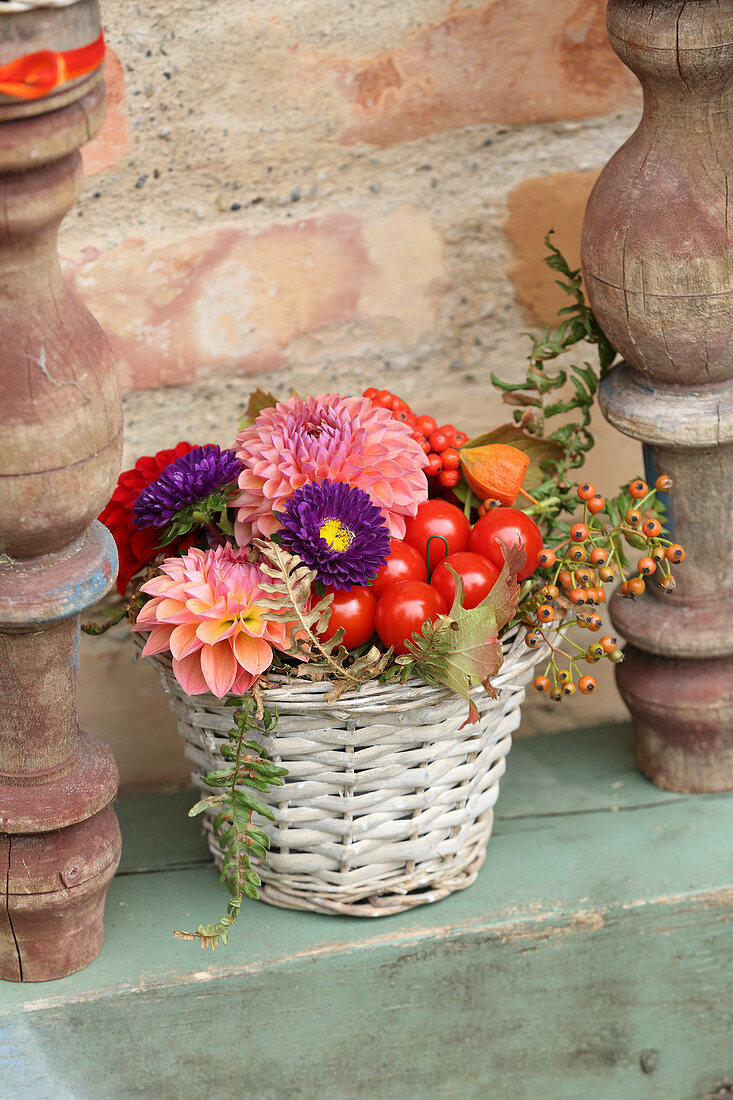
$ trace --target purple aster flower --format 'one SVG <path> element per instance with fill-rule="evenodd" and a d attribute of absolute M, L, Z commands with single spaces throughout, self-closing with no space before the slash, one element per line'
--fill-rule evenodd
<path fill-rule="evenodd" d="M 326 481 L 308 483 L 295 491 L 277 517 L 283 527 L 277 535 L 284 547 L 298 556 L 315 571 L 319 580 L 335 588 L 349 590 L 355 585 L 367 585 L 385 563 L 390 551 L 389 531 L 383 513 L 366 492 L 345 483 Z"/>
<path fill-rule="evenodd" d="M 214 491 L 235 480 L 241 471 L 241 464 L 233 450 L 221 450 L 218 445 L 207 444 L 193 449 L 169 464 L 158 478 L 142 490 L 136 499 L 133 508 L 133 519 L 138 528 L 159 527 L 165 526 L 181 509 L 204 500 Z"/>

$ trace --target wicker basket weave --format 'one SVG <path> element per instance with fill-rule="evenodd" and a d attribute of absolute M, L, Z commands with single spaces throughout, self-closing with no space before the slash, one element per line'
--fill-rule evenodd
<path fill-rule="evenodd" d="M 505 661 L 493 683 L 499 697 L 494 701 L 480 688 L 473 695 L 481 716 L 476 726 L 464 725 L 467 704 L 449 692 L 414 679 L 402 684 L 367 684 L 358 692 L 345 693 L 335 705 L 324 702 L 331 685 L 269 675 L 268 705 L 277 706 L 280 720 L 273 736 L 257 735 L 272 759 L 290 769 L 284 786 L 260 797 L 274 808 L 276 823 L 262 823 L 272 842 L 267 862 L 252 861 L 262 880 L 261 899 L 278 906 L 329 913 L 376 917 L 407 910 L 471 885 L 483 863 L 511 735 L 520 723 L 520 707 L 537 658 L 516 634 L 504 643 Z M 190 758 L 194 782 L 203 789 L 202 775 L 224 764 L 219 750 L 232 723 L 231 711 L 212 695 L 187 696 L 172 674 L 169 659 L 161 655 L 151 658 L 158 666 Z M 221 865 L 222 855 L 207 819 L 204 825 L 215 860 Z"/>

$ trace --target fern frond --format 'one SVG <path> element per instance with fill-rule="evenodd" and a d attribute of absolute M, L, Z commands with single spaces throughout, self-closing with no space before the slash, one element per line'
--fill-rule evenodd
<path fill-rule="evenodd" d="M 333 595 L 329 594 L 314 603 L 313 590 L 316 574 L 297 556 L 289 553 L 276 543 L 255 538 L 253 544 L 263 557 L 259 568 L 270 578 L 270 582 L 261 582 L 260 587 L 267 595 L 257 601 L 265 611 L 267 618 L 290 624 L 290 655 L 307 660 L 309 664 L 302 674 L 317 676 L 322 671 L 335 681 L 327 700 L 336 701 L 344 691 L 355 688 L 382 672 L 393 653 L 382 654 L 375 649 L 353 661 L 342 644 L 343 628 L 339 628 L 330 639 L 324 640 L 321 635 L 328 623 Z"/>
<path fill-rule="evenodd" d="M 213 924 L 201 924 L 195 932 L 173 931 L 176 938 L 190 941 L 198 940 L 202 948 L 211 947 L 214 951 L 220 943 L 227 945 L 230 927 L 237 922 L 244 897 L 258 899 L 259 875 L 252 869 L 250 855 L 265 861 L 270 842 L 267 834 L 252 822 L 254 813 L 274 821 L 273 810 L 250 793 L 251 788 L 267 794 L 274 785 L 283 785 L 288 770 L 269 761 L 263 746 L 245 737 L 250 729 L 256 728 L 267 734 L 276 728 L 278 711 L 265 709 L 260 685 L 246 697 L 228 700 L 227 705 L 234 707 L 234 725 L 228 735 L 229 744 L 222 747 L 222 756 L 231 766 L 210 772 L 204 777 L 204 783 L 213 790 L 222 790 L 197 802 L 188 813 L 191 817 L 212 809 L 218 811 L 213 821 L 213 829 L 223 853 L 223 862 L 220 880 L 231 894 L 226 913 Z"/>

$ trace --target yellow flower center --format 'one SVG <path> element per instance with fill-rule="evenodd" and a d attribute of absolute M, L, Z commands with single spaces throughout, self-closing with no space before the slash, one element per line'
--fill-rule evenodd
<path fill-rule="evenodd" d="M 246 627 L 255 634 L 260 634 L 262 631 L 262 609 L 258 606 L 254 605 L 249 607 L 246 611 L 241 614 L 240 619 L 241 624 Z"/>
<path fill-rule="evenodd" d="M 340 520 L 336 519 L 329 519 L 320 527 L 319 531 L 320 537 L 326 541 L 330 549 L 342 552 L 348 549 L 354 537 L 353 533 L 343 526 Z"/>

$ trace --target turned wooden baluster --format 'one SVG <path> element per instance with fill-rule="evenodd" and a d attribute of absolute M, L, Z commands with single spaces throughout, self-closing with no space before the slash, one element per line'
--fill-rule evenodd
<path fill-rule="evenodd" d="M 116 793 L 117 769 L 108 748 L 78 730 L 76 708 L 79 614 L 109 589 L 116 565 L 115 547 L 105 529 L 93 520 L 111 494 L 120 464 L 122 420 L 116 366 L 103 331 L 62 280 L 56 249 L 57 226 L 77 197 L 83 180 L 78 146 L 94 134 L 104 116 L 104 87 L 100 70 L 33 102 L 0 98 L 0 978 L 33 981 L 60 977 L 89 964 L 102 946 L 104 897 L 120 856 L 120 831 L 110 804 Z M 71 6 L 0 15 L 0 65 L 40 49 L 72 50 L 94 40 L 101 30 L 97 0 L 82 0 Z"/>
<path fill-rule="evenodd" d="M 668 507 L 672 537 L 688 549 L 674 596 L 664 595 L 657 586 L 636 602 L 613 598 L 610 609 L 615 627 L 630 641 L 626 662 L 618 667 L 618 685 L 634 717 L 639 766 L 658 785 L 678 790 L 711 791 L 733 788 L 733 246 L 733 0 L 610 0 L 606 14 L 611 45 L 644 86 L 644 113 L 639 128 L 607 165 L 590 199 L 583 228 L 582 267 L 588 294 L 600 323 L 626 362 L 614 369 L 601 390 L 601 406 L 611 425 L 643 442 L 648 479 L 664 471 L 675 480 Z"/>

